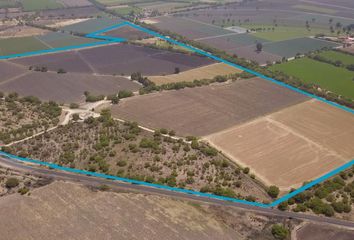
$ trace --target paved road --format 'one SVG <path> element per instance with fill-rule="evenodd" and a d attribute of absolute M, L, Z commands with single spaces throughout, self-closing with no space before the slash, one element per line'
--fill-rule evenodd
<path fill-rule="evenodd" d="M 197 201 L 205 203 L 226 206 L 230 206 L 267 215 L 279 216 L 280 217 L 297 219 L 320 223 L 335 225 L 354 229 L 354 222 L 347 221 L 331 218 L 313 215 L 282 211 L 277 209 L 256 207 L 244 204 L 203 197 L 176 192 L 134 184 L 125 183 L 117 181 L 103 179 L 90 176 L 70 173 L 62 171 L 59 171 L 42 167 L 32 164 L 27 164 L 1 156 L 0 157 L 0 164 L 1 166 L 17 170 L 30 173 L 34 175 L 50 178 L 57 180 L 63 180 L 81 183 L 90 186 L 99 186 L 104 184 L 108 186 L 113 190 L 126 191 L 131 191 L 148 194 L 155 194 L 187 200 Z"/>

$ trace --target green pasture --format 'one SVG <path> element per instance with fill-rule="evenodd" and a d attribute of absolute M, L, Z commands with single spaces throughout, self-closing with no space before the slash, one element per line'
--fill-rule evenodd
<path fill-rule="evenodd" d="M 0 54 L 1 56 L 15 54 L 29 52 L 36 51 L 44 49 L 48 49 L 48 47 L 44 44 L 34 37 L 20 37 L 18 38 L 14 38 L 0 39 Z"/>
<path fill-rule="evenodd" d="M 21 3 L 23 7 L 24 11 L 35 11 L 47 9 L 52 9 L 63 8 L 64 6 L 60 3 L 54 0 L 21 0 Z"/>
<path fill-rule="evenodd" d="M 354 73 L 344 68 L 336 67 L 330 64 L 320 62 L 307 58 L 302 58 L 280 64 L 277 64 L 270 67 L 270 71 L 279 71 L 291 76 L 297 77 L 305 83 L 310 83 L 317 84 L 325 89 L 349 98 L 354 99 Z"/>
<path fill-rule="evenodd" d="M 342 53 L 338 51 L 324 51 L 317 55 L 319 55 L 323 57 L 332 61 L 340 61 L 345 65 L 349 65 L 354 64 L 354 56 L 349 54 Z"/>

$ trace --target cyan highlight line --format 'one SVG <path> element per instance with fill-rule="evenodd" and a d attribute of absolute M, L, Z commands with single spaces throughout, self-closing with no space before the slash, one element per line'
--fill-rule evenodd
<path fill-rule="evenodd" d="M 43 50 L 19 54 L 15 54 L 6 56 L 0 56 L 0 59 L 4 59 L 42 54 L 46 53 L 57 52 L 93 46 L 110 44 L 116 42 L 123 42 L 127 39 L 99 35 L 101 34 L 115 29 L 127 25 L 154 36 L 185 48 L 202 55 L 252 74 L 263 79 L 267 80 L 291 90 L 326 103 L 333 106 L 354 114 L 354 110 L 347 107 L 343 106 L 302 90 L 296 88 L 292 86 L 237 64 L 228 61 L 213 55 L 209 53 L 189 45 L 177 41 L 169 37 L 163 35 L 130 22 L 126 21 L 86 35 L 86 37 L 91 38 L 106 40 L 106 41 L 59 48 Z M 283 202 L 284 202 L 298 194 L 332 177 L 342 171 L 345 170 L 354 165 L 354 159 L 347 163 L 310 182 L 292 192 L 287 194 L 280 198 L 268 204 L 246 201 L 246 200 L 227 197 L 185 189 L 171 187 L 163 185 L 150 183 L 94 172 L 72 168 L 64 167 L 55 164 L 27 158 L 24 158 L 0 151 L 0 155 L 7 157 L 10 159 L 25 162 L 33 163 L 44 166 L 63 171 L 102 178 L 114 180 L 167 190 L 177 192 L 215 199 L 245 204 L 247 205 L 265 208 L 274 207 Z"/>
<path fill-rule="evenodd" d="M 0 59 L 10 59 L 20 57 L 26 57 L 44 54 L 53 53 L 71 50 L 84 48 L 96 46 L 111 44 L 113 42 L 111 41 L 103 41 L 99 42 L 89 43 L 83 44 L 63 47 L 50 49 L 45 49 L 36 51 L 28 52 L 23 53 L 0 56 Z"/>

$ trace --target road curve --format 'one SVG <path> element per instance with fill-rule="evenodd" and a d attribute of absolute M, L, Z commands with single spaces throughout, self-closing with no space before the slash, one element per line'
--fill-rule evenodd
<path fill-rule="evenodd" d="M 204 197 L 182 193 L 172 191 L 134 184 L 132 184 L 89 176 L 79 174 L 75 174 L 42 167 L 32 164 L 25 164 L 21 162 L 1 156 L 0 157 L 0 164 L 1 166 L 17 170 L 35 175 L 54 179 L 55 180 L 62 180 L 81 183 L 90 186 L 99 186 L 104 184 L 108 186 L 113 190 L 125 190 L 149 194 L 156 194 L 176 198 L 187 200 L 197 201 L 210 204 L 214 204 L 224 206 L 229 206 L 239 208 L 245 210 L 263 214 L 296 219 L 314 222 L 334 225 L 354 229 L 354 222 L 347 221 L 338 219 L 306 214 L 292 212 L 282 211 L 272 208 L 264 208 L 238 203 L 226 201 Z"/>

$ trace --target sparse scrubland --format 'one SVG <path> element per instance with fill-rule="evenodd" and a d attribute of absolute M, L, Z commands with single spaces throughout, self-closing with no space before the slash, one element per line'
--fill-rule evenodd
<path fill-rule="evenodd" d="M 41 102 L 37 97 L 24 97 L 20 98 L 16 93 L 12 93 L 5 96 L 1 92 L 0 95 L 0 144 L 5 144 L 25 138 L 50 128 L 58 124 L 61 113 L 61 108 L 55 102 Z"/>
<path fill-rule="evenodd" d="M 98 119 L 88 118 L 82 123 L 72 123 L 66 126 L 61 126 L 55 130 L 6 148 L 4 150 L 18 155 L 57 163 L 61 165 L 105 173 L 154 183 L 163 184 L 174 187 L 179 187 L 210 192 L 220 195 L 247 199 L 251 201 L 266 201 L 270 199 L 264 189 L 248 176 L 242 172 L 240 168 L 224 157 L 215 149 L 197 141 L 194 137 L 189 137 L 191 144 L 181 140 L 176 140 L 167 135 L 174 135 L 174 131 L 163 129 L 151 133 L 140 129 L 136 123 L 121 123 L 112 119 L 109 110 L 104 110 Z"/>

